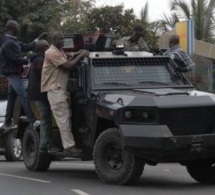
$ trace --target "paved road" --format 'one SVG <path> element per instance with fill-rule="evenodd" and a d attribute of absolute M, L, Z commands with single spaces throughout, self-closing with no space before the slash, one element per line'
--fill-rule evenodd
<path fill-rule="evenodd" d="M 199 195 L 215 195 L 215 186 L 197 184 L 189 175 L 186 171 L 186 169 L 178 164 L 160 164 L 154 167 L 150 166 L 145 166 L 144 172 L 138 185 L 134 186 L 114 186 L 101 183 L 95 172 L 93 162 L 82 162 L 75 160 L 71 161 L 71 160 L 58 161 L 52 162 L 51 166 L 48 172 L 40 173 L 42 172 L 31 172 L 26 170 L 23 162 L 7 162 L 0 157 L 0 195 L 188 195 L 192 194 Z"/>

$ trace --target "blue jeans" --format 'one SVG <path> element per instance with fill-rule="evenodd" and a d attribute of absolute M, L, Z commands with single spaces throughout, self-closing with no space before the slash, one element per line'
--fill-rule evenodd
<path fill-rule="evenodd" d="M 39 149 L 42 151 L 47 151 L 51 141 L 51 137 L 52 119 L 52 114 L 49 103 L 47 101 L 47 103 L 40 101 L 34 101 L 39 113 L 40 117 L 40 142 Z"/>
<path fill-rule="evenodd" d="M 5 123 L 6 125 L 10 125 L 12 122 L 14 107 L 15 101 L 17 97 L 17 93 L 19 95 L 21 103 L 22 106 L 29 122 L 32 126 L 36 119 L 31 110 L 27 95 L 26 89 L 24 87 L 22 81 L 18 75 L 13 74 L 6 77 L 9 82 L 8 88 L 7 105 L 5 119 Z"/>

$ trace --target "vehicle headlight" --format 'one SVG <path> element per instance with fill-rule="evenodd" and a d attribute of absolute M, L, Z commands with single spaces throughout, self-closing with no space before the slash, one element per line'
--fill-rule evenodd
<path fill-rule="evenodd" d="M 158 115 L 156 111 L 154 110 L 143 109 L 137 108 L 125 108 L 127 109 L 123 109 L 118 112 L 119 120 L 121 120 L 123 122 L 129 122 L 146 123 L 157 123 L 158 121 Z"/>

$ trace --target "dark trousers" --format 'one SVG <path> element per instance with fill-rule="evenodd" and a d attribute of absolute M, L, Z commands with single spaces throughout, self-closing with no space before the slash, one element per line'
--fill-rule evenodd
<path fill-rule="evenodd" d="M 41 101 L 35 101 L 35 104 L 38 110 L 40 117 L 40 143 L 39 147 L 41 151 L 47 151 L 49 147 L 51 141 L 51 137 L 52 119 L 52 114 L 49 103 L 47 101 L 46 103 Z"/>
<path fill-rule="evenodd" d="M 31 110 L 30 105 L 28 99 L 26 90 L 22 82 L 22 81 L 18 75 L 13 74 L 13 75 L 6 76 L 9 82 L 8 87 L 7 106 L 5 118 L 5 123 L 6 125 L 10 125 L 12 122 L 14 108 L 16 97 L 17 99 L 17 95 L 19 95 L 21 103 L 22 106 L 29 122 L 32 126 L 36 119 Z"/>

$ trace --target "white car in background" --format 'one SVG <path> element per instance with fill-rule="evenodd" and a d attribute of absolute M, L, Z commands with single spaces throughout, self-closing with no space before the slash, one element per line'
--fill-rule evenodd
<path fill-rule="evenodd" d="M 6 100 L 0 100 L 0 155 L 4 155 L 7 161 L 17 161 L 21 160 L 22 156 L 21 141 L 20 139 L 15 139 L 13 135 L 16 130 L 11 130 L 7 131 L 2 128 L 2 127 L 4 123 L 6 110 L 7 102 Z"/>

